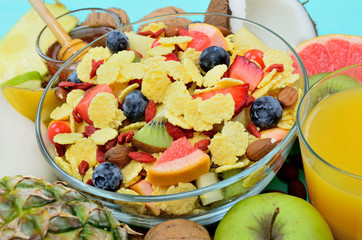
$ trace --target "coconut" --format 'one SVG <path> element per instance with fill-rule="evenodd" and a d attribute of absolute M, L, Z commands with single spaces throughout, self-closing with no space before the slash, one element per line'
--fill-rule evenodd
<path fill-rule="evenodd" d="M 304 5 L 297 0 L 272 0 L 274 1 L 266 0 L 211 0 L 207 12 L 210 13 L 216 13 L 229 14 L 226 10 L 225 4 L 227 4 L 231 12 L 231 15 L 250 20 L 265 26 L 273 31 L 286 40 L 293 48 L 304 42 L 317 36 L 317 31 L 315 27 L 315 24 L 312 20 L 304 7 Z M 232 18 L 230 22 L 230 27 L 233 32 L 237 31 L 241 27 L 242 23 Z"/>

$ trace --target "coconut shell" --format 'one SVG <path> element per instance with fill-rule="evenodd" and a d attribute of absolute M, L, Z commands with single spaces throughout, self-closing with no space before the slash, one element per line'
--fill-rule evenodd
<path fill-rule="evenodd" d="M 231 15 L 231 11 L 229 5 L 229 1 L 227 0 L 211 0 L 206 12 L 209 13 L 217 13 Z M 205 16 L 205 18 L 204 22 L 209 24 L 227 29 L 230 29 L 230 22 L 228 17 L 220 16 L 212 16 L 208 15 L 210 16 Z"/>

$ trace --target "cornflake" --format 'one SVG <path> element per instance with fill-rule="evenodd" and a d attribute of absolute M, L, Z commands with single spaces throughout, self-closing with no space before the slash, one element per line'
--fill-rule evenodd
<path fill-rule="evenodd" d="M 104 84 L 102 83 L 111 84 L 117 81 L 120 82 L 124 82 L 129 81 L 123 79 L 120 73 L 123 66 L 132 62 L 135 56 L 135 52 L 131 51 L 124 50 L 112 55 L 107 62 L 103 63 L 97 70 L 97 80 L 98 84 Z"/>
<path fill-rule="evenodd" d="M 96 48 L 91 48 L 83 57 L 81 62 L 78 64 L 77 69 L 77 74 L 80 80 L 84 82 L 95 83 L 97 82 L 97 77 L 90 79 L 90 73 L 92 69 L 92 60 L 96 61 L 102 60 L 107 61 L 112 55 L 108 48 L 100 47 L 94 47 Z"/>
<path fill-rule="evenodd" d="M 130 85 L 122 91 L 120 95 L 118 96 L 118 100 L 120 103 L 124 103 L 123 102 L 127 94 L 136 89 L 140 86 L 139 85 L 138 83 L 133 83 L 135 84 Z"/>
<path fill-rule="evenodd" d="M 180 215 L 185 214 L 191 211 L 196 207 L 196 204 L 198 197 L 196 196 L 188 198 L 177 200 L 158 202 L 153 203 L 166 213 L 171 214 Z M 195 190 L 197 188 L 191 183 L 184 183 L 180 182 L 177 186 L 171 186 L 165 189 L 164 187 L 155 187 L 153 193 L 153 195 L 163 195 L 179 193 Z"/>
<path fill-rule="evenodd" d="M 134 160 L 130 160 L 132 161 L 126 165 L 121 171 L 123 175 L 123 181 L 122 186 L 125 187 L 131 186 L 131 185 L 135 183 L 135 179 L 138 178 L 139 174 L 142 170 L 143 168 L 142 163 L 138 162 Z"/>
<path fill-rule="evenodd" d="M 63 103 L 59 108 L 59 106 L 54 109 L 51 113 L 50 116 L 51 119 L 58 120 L 68 120 L 70 115 L 72 114 L 73 108 L 72 106 L 66 103 Z"/>
<path fill-rule="evenodd" d="M 168 88 L 171 84 L 171 82 L 169 78 L 165 72 L 161 70 L 153 70 L 145 74 L 142 84 L 142 88 L 141 90 L 144 95 L 149 99 L 153 99 L 156 103 L 162 103 L 164 100 L 165 95 Z"/>
<path fill-rule="evenodd" d="M 190 76 L 192 81 L 196 83 L 197 86 L 202 86 L 203 78 L 198 68 L 191 59 L 185 58 L 183 61 L 183 65 L 185 69 L 186 70 L 188 75 Z"/>
<path fill-rule="evenodd" d="M 218 167 L 215 169 L 215 173 L 219 173 L 233 169 L 237 169 L 242 168 L 248 165 L 250 161 L 248 159 L 244 159 L 244 160 L 236 162 L 235 164 L 231 165 L 225 165 Z"/>
<path fill-rule="evenodd" d="M 227 66 L 224 64 L 220 64 L 222 65 L 217 65 L 207 72 L 203 80 L 203 86 L 207 87 L 211 87 L 215 85 L 221 78 L 223 76 L 227 69 Z"/>
<path fill-rule="evenodd" d="M 118 134 L 118 131 L 112 128 L 106 127 L 108 128 L 103 128 L 94 132 L 91 136 L 90 138 L 92 139 L 95 144 L 99 145 L 103 145 L 110 140 L 114 139 Z"/>
<path fill-rule="evenodd" d="M 197 131 L 207 131 L 212 129 L 213 125 L 204 121 L 202 117 L 202 115 L 198 110 L 199 104 L 203 102 L 202 101 L 201 98 L 197 98 L 189 101 L 185 103 L 184 110 L 184 118 L 187 123 L 192 126 L 192 128 L 196 130 Z"/>
<path fill-rule="evenodd" d="M 73 107 L 73 108 L 77 106 L 81 99 L 84 97 L 85 91 L 84 91 L 80 89 L 74 89 L 67 94 L 66 103 Z"/>
<path fill-rule="evenodd" d="M 180 81 L 176 81 L 172 83 L 171 84 L 167 90 L 165 95 L 165 99 L 164 103 L 167 107 L 167 111 L 175 116 L 179 116 L 183 114 L 184 110 L 184 106 L 186 102 L 190 101 L 192 98 L 187 89 L 184 83 Z"/>
<path fill-rule="evenodd" d="M 53 139 L 54 142 L 60 144 L 65 145 L 69 144 L 73 144 L 77 142 L 79 139 L 83 138 L 83 134 L 79 133 L 60 133 L 56 135 L 55 135 Z"/>
<path fill-rule="evenodd" d="M 68 148 L 66 152 L 66 159 L 71 165 L 72 169 L 78 169 L 79 164 L 84 160 L 88 162 L 90 167 L 94 167 L 97 163 L 96 158 L 96 154 L 97 146 L 91 139 L 83 138 L 82 138 Z"/>
<path fill-rule="evenodd" d="M 117 100 L 113 94 L 102 92 L 103 93 L 98 93 L 92 100 L 89 106 L 88 112 L 90 120 L 94 121 L 93 122 L 94 127 L 98 128 L 102 128 L 109 127 L 114 119 L 116 118 L 116 112 L 120 110 L 118 108 L 118 104 Z"/>
<path fill-rule="evenodd" d="M 230 93 L 225 95 L 221 94 L 216 94 L 216 95 L 208 99 L 199 102 L 198 108 L 198 112 L 200 112 L 202 117 L 202 120 L 208 123 L 213 124 L 218 124 L 224 121 L 230 120 L 231 118 L 234 114 L 235 107 L 235 103 Z"/>

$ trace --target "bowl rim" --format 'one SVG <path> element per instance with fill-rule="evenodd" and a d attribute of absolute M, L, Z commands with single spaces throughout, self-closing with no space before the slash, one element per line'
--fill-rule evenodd
<path fill-rule="evenodd" d="M 362 180 L 362 175 L 359 175 L 349 172 L 337 167 L 334 165 L 328 162 L 315 152 L 308 142 L 303 133 L 301 121 L 302 115 L 301 117 L 302 106 L 307 100 L 308 102 L 308 97 L 312 92 L 315 88 L 316 88 L 323 82 L 330 79 L 331 78 L 351 69 L 360 68 L 362 71 L 362 63 L 358 63 L 360 64 L 356 64 L 341 68 L 335 71 L 328 74 L 320 79 L 311 86 L 303 96 L 298 107 L 297 112 L 296 120 L 298 135 L 301 140 L 309 152 L 325 165 L 329 167 L 335 171 L 343 174 L 353 178 L 355 179 Z M 304 112 L 303 117 L 305 117 L 306 113 L 305 114 Z M 362 83 L 360 84 L 361 86 L 359 87 L 362 87 Z M 305 121 L 306 119 L 302 120 Z"/>
<path fill-rule="evenodd" d="M 246 177 L 256 172 L 267 164 L 271 159 L 275 155 L 286 147 L 289 142 L 291 142 L 296 135 L 296 121 L 287 134 L 276 147 L 260 160 L 241 172 L 229 178 L 220 181 L 216 183 L 202 188 L 198 188 L 190 191 L 172 194 L 160 195 L 152 195 L 148 196 L 144 195 L 132 195 L 108 191 L 87 184 L 73 177 L 67 173 L 57 165 L 46 149 L 45 145 L 42 140 L 41 128 L 40 124 L 42 107 L 46 94 L 64 68 L 82 51 L 90 46 L 95 42 L 107 36 L 110 33 L 107 33 L 102 36 L 94 40 L 66 61 L 53 76 L 47 85 L 42 95 L 38 106 L 35 123 L 36 139 L 39 147 L 45 159 L 52 167 L 56 174 L 73 187 L 88 194 L 94 195 L 98 197 L 105 198 L 109 200 L 119 200 L 129 202 L 155 202 L 175 200 L 197 196 L 214 190 L 221 189 Z M 191 13 L 185 13 L 167 14 L 145 19 L 125 25 L 120 28 L 116 29 L 116 31 L 122 31 L 128 27 L 152 21 L 165 19 L 172 17 L 199 16 L 223 16 L 232 19 L 237 19 L 254 25 L 270 33 L 275 36 L 285 44 L 288 49 L 296 59 L 300 67 L 304 84 L 303 95 L 304 96 L 309 87 L 307 72 L 302 61 L 294 49 L 286 40 L 270 29 L 256 22 L 246 19 L 230 15 L 215 13 L 189 12 Z"/>
<path fill-rule="evenodd" d="M 121 26 L 120 28 L 123 26 L 122 22 L 119 16 L 114 12 L 108 9 L 102 8 L 81 8 L 75 10 L 69 11 L 58 16 L 58 17 L 55 18 L 58 19 L 68 15 L 70 15 L 77 12 L 86 11 L 91 11 L 95 13 L 100 12 L 107 13 L 113 17 L 116 22 L 117 26 Z M 36 39 L 35 46 L 37 53 L 45 60 L 53 63 L 66 64 L 68 65 L 67 61 L 50 58 L 50 57 L 43 53 L 41 49 L 39 44 L 42 33 L 47 29 L 48 29 L 48 26 L 44 26 L 40 32 L 39 33 Z M 77 26 L 76 29 L 77 29 L 83 28 L 88 26 L 79 26 L 79 28 Z M 71 33 L 74 29 L 72 29 Z M 79 50 L 82 51 L 83 49 Z"/>

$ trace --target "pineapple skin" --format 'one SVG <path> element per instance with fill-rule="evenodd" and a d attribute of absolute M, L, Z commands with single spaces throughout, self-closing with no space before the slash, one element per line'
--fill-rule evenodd
<path fill-rule="evenodd" d="M 116 219 L 100 202 L 88 199 L 76 190 L 66 187 L 63 182 L 55 182 L 51 184 L 44 180 L 31 177 L 15 176 L 17 177 L 5 177 L 0 180 L 0 239 L 4 240 L 11 239 L 23 240 L 28 239 L 39 239 L 66 240 L 70 239 L 105 240 L 123 240 L 128 239 L 127 228 Z"/>

